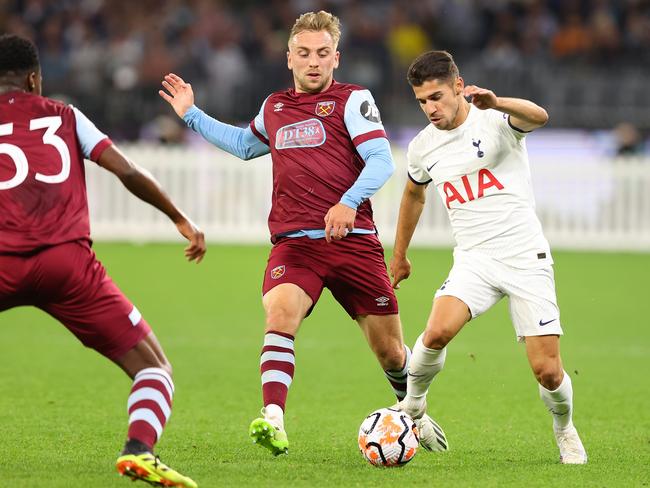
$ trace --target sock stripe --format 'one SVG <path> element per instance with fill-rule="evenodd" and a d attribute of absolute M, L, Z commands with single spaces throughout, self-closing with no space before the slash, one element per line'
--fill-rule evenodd
<path fill-rule="evenodd" d="M 266 333 L 264 341 L 264 346 L 270 346 L 281 347 L 293 350 L 294 342 L 292 338 L 285 337 L 276 333 Z"/>
<path fill-rule="evenodd" d="M 144 374 L 153 374 L 161 377 L 165 379 L 172 391 L 174 390 L 174 385 L 173 381 L 171 377 L 164 369 L 158 368 L 153 367 L 151 368 L 145 368 L 141 370 L 136 374 L 134 379 L 139 377 Z"/>
<path fill-rule="evenodd" d="M 131 391 L 131 395 L 132 394 L 137 391 L 145 389 L 149 389 L 154 390 L 163 396 L 168 405 L 171 406 L 172 402 L 172 397 L 167 389 L 162 382 L 148 379 L 145 379 L 133 384 Z"/>
<path fill-rule="evenodd" d="M 280 383 L 284 385 L 288 388 L 292 382 L 292 376 L 282 371 L 270 370 L 262 373 L 261 378 L 263 386 L 269 383 L 275 382 Z"/>
<path fill-rule="evenodd" d="M 408 374 L 406 373 L 401 374 L 403 373 L 401 371 L 396 373 L 391 371 L 386 370 L 385 372 L 386 376 L 395 381 L 400 382 L 404 382 L 407 380 Z"/>
<path fill-rule="evenodd" d="M 292 376 L 294 372 L 295 367 L 293 363 L 282 361 L 266 361 L 260 365 L 260 371 L 263 373 L 269 371 L 274 371 L 274 370 L 278 371 L 283 372 Z"/>
<path fill-rule="evenodd" d="M 163 426 L 155 414 L 151 409 L 135 409 L 129 416 L 129 422 L 130 430 L 137 427 L 136 423 L 143 422 L 150 427 L 154 429 L 156 436 L 154 442 L 159 439 L 162 434 Z M 149 444 L 147 442 L 143 441 L 145 444 Z"/>
<path fill-rule="evenodd" d="M 135 376 L 133 384 L 134 386 L 141 383 L 146 382 L 146 384 L 150 384 L 149 382 L 155 383 L 163 386 L 169 398 L 173 397 L 174 388 L 173 385 L 168 382 L 164 376 L 149 373 L 141 375 L 139 374 Z"/>
<path fill-rule="evenodd" d="M 264 406 L 272 404 L 278 405 L 283 410 L 284 410 L 289 387 L 292 382 L 295 368 L 294 337 L 289 334 L 274 331 L 270 331 L 265 334 L 263 347 L 260 358 L 260 369 Z"/>
<path fill-rule="evenodd" d="M 146 400 L 153 402 L 157 405 L 164 415 L 166 420 L 171 414 L 171 407 L 168 399 L 159 391 L 152 388 L 142 388 L 131 392 L 127 404 L 127 410 L 130 412 L 135 404 L 141 401 Z"/>
<path fill-rule="evenodd" d="M 402 368 L 398 370 L 384 370 L 385 375 L 392 387 L 394 393 L 400 402 L 406 395 L 407 391 L 407 381 L 408 375 L 407 373 L 411 355 L 411 350 L 404 344 L 404 349 L 406 357 Z"/>
<path fill-rule="evenodd" d="M 163 428 L 167 421 L 168 417 L 162 409 L 159 404 L 152 400 L 145 399 L 137 402 L 133 404 L 129 410 L 129 415 L 133 412 L 140 409 L 144 409 L 149 410 L 154 413 Z"/>
<path fill-rule="evenodd" d="M 136 374 L 127 403 L 127 411 L 129 415 L 129 421 L 128 438 L 137 440 L 152 448 L 159 439 L 171 414 L 174 385 L 169 374 L 160 368 L 146 368 Z"/>
<path fill-rule="evenodd" d="M 265 351 L 261 355 L 260 361 L 260 365 L 268 361 L 281 361 L 290 363 L 295 365 L 295 358 L 294 353 L 290 352 Z"/>

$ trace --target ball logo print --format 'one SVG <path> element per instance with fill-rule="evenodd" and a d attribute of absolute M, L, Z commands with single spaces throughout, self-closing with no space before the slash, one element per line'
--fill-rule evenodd
<path fill-rule="evenodd" d="M 419 443 L 419 433 L 412 418 L 403 412 L 389 408 L 382 408 L 370 414 L 362 423 L 359 430 L 358 441 L 359 449 L 368 462 L 376 466 L 394 467 L 406 464 L 415 456 Z"/>

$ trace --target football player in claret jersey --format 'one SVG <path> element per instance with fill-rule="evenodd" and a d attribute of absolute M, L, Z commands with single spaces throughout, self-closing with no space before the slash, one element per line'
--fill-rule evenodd
<path fill-rule="evenodd" d="M 104 134 L 77 108 L 41 96 L 41 75 L 37 50 L 31 41 L 14 35 L 2 35 L 0 39 L 0 209 L 0 312 L 18 306 L 36 306 L 59 320 L 86 346 L 94 349 L 121 367 L 133 380 L 128 402 L 129 422 L 126 445 L 116 464 L 119 473 L 160 486 L 197 487 L 196 483 L 160 462 L 153 454 L 154 445 L 160 437 L 170 415 L 174 386 L 171 375 L 171 366 L 154 334 L 136 307 L 118 289 L 92 251 L 84 171 L 84 158 L 89 159 L 115 174 L 130 192 L 164 212 L 175 224 L 179 232 L 191 242 L 185 250 L 186 258 L 199 262 L 206 252 L 203 234 L 171 201 L 151 175 L 128 160 Z"/>
<path fill-rule="evenodd" d="M 385 267 L 383 249 L 377 237 L 369 199 L 393 173 L 394 167 L 389 145 L 377 108 L 369 91 L 360 86 L 335 82 L 333 72 L 340 62 L 337 47 L 340 35 L 339 20 L 328 12 L 304 13 L 294 24 L 289 37 L 287 58 L 294 82 L 294 88 L 273 93 L 266 98 L 259 113 L 246 129 L 230 126 L 208 116 L 195 106 L 191 86 L 174 74 L 166 75 L 160 94 L 187 124 L 216 146 L 245 160 L 271 153 L 273 168 L 272 206 L 268 221 L 273 245 L 263 280 L 263 304 L 266 316 L 266 327 L 260 363 L 263 398 L 263 417 L 252 421 L 249 432 L 253 440 L 277 455 L 288 452 L 288 442 L 284 424 L 285 403 L 295 368 L 294 338 L 303 320 L 317 303 L 324 287 L 328 288 L 350 316 L 357 321 L 399 399 L 405 395 L 406 369 L 410 352 L 404 345 L 396 300 Z M 442 433 L 435 433 L 430 417 L 419 420 L 422 444 L 426 448 L 439 450 L 447 444 Z"/>
<path fill-rule="evenodd" d="M 509 298 L 511 318 L 518 338 L 525 343 L 528 359 L 537 380 L 541 398 L 551 413 L 561 462 L 567 464 L 586 464 L 587 455 L 572 421 L 572 382 L 562 365 L 559 347 L 559 337 L 562 331 L 556 298 L 551 253 L 535 211 L 525 139 L 526 133 L 544 125 L 548 117 L 545 110 L 529 100 L 498 97 L 491 91 L 471 85 L 465 86 L 451 55 L 444 51 L 432 51 L 419 56 L 409 68 L 407 76 L 418 102 L 431 123 L 410 142 L 407 155 L 409 177 L 401 201 L 394 252 L 390 264 L 394 288 L 411 274 L 411 265 L 407 257 L 407 250 L 424 205 L 427 185 L 434 184 L 447 210 L 456 242 L 453 266 L 446 280 L 437 291 L 425 331 L 416 341 L 408 372 L 407 398 L 400 404 L 406 412 L 416 417 L 426 408 L 426 395 L 431 382 L 444 365 L 447 345 L 469 320 L 483 313 L 505 296 Z"/>

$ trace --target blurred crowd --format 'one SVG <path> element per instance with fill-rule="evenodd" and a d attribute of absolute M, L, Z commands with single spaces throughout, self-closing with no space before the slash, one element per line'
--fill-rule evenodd
<path fill-rule="evenodd" d="M 198 104 L 227 121 L 239 123 L 252 119 L 268 92 L 291 85 L 291 78 L 286 66 L 287 32 L 301 12 L 323 9 L 336 13 L 343 22 L 339 79 L 368 86 L 378 100 L 387 123 L 408 124 L 415 106 L 405 80 L 405 69 L 414 57 L 427 49 L 446 49 L 453 53 L 463 73 L 469 73 L 479 81 L 520 92 L 507 94 L 536 97 L 558 106 L 583 105 L 583 113 L 572 109 L 551 118 L 558 127 L 611 127 L 633 117 L 638 106 L 647 115 L 648 101 L 620 98 L 609 102 L 619 108 L 629 102 L 631 109 L 614 120 L 601 120 L 591 105 L 601 95 L 583 95 L 592 80 L 603 78 L 593 89 L 602 91 L 605 105 L 608 90 L 615 87 L 617 77 L 624 76 L 631 89 L 645 94 L 650 65 L 650 0 L 263 0 L 0 0 L 0 32 L 18 33 L 34 39 L 39 47 L 47 94 L 66 94 L 101 126 L 119 138 L 155 137 L 173 139 L 176 125 L 168 120 L 171 111 L 157 95 L 162 75 L 173 71 L 194 85 Z M 559 96 L 546 93 L 555 88 L 567 93 Z"/>

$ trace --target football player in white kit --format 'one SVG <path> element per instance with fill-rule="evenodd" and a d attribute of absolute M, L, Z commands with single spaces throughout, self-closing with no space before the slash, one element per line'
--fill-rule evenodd
<path fill-rule="evenodd" d="M 416 419 L 426 411 L 426 396 L 431 382 L 444 365 L 447 345 L 469 320 L 485 312 L 503 297 L 508 296 L 511 319 L 519 340 L 524 341 L 529 362 L 539 385 L 540 396 L 552 415 L 555 435 L 560 452 L 560 462 L 567 464 L 585 464 L 587 455 L 572 421 L 572 383 L 562 365 L 559 348 L 559 337 L 562 333 L 556 297 L 551 253 L 535 211 L 525 139 L 526 133 L 544 125 L 549 117 L 544 109 L 528 100 L 498 97 L 492 91 L 472 85 L 465 86 L 451 55 L 444 51 L 432 51 L 419 56 L 410 66 L 407 78 L 423 111 L 431 123 L 412 140 L 407 152 L 409 178 L 401 202 L 394 250 L 390 265 L 394 288 L 411 274 L 411 266 L 406 253 L 424 205 L 426 188 L 432 182 L 447 209 L 456 243 L 453 266 L 444 284 L 437 290 L 426 328 L 414 346 L 408 373 L 408 392 L 400 407 Z"/>

